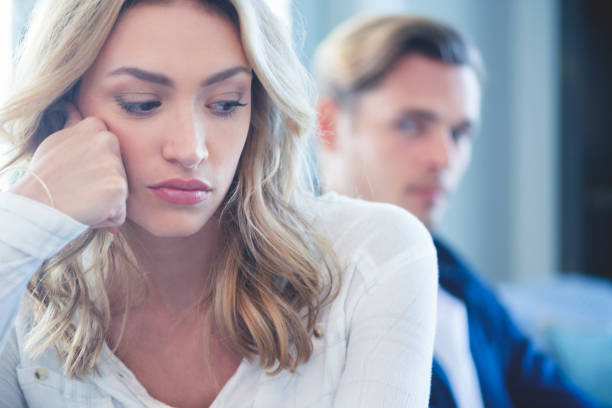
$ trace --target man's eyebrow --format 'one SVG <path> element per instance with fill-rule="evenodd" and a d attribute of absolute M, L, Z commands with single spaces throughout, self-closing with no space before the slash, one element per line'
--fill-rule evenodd
<path fill-rule="evenodd" d="M 165 75 L 163 74 L 153 72 L 134 67 L 120 67 L 109 74 L 108 76 L 125 75 L 130 75 L 140 80 L 157 84 L 169 87 L 174 87 L 174 81 Z M 246 67 L 238 66 L 215 73 L 201 83 L 201 87 L 207 87 L 230 78 L 240 73 L 252 74 L 252 70 Z"/>
<path fill-rule="evenodd" d="M 402 117 L 407 118 L 413 119 L 424 120 L 430 122 L 435 122 L 440 120 L 440 118 L 435 112 L 424 109 L 420 109 L 407 109 L 402 113 Z M 479 126 L 479 122 L 477 120 L 466 118 L 460 122 L 452 128 L 459 129 L 467 131 L 473 131 L 477 130 Z"/>
<path fill-rule="evenodd" d="M 402 117 L 407 118 L 413 119 L 424 120 L 434 122 L 439 120 L 438 115 L 431 111 L 423 109 L 408 109 L 402 112 Z"/>

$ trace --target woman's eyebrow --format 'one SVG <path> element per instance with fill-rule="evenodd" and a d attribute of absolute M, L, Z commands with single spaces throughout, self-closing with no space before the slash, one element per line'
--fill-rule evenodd
<path fill-rule="evenodd" d="M 152 72 L 133 67 L 121 67 L 108 74 L 109 77 L 113 76 L 124 75 L 129 75 L 143 81 L 149 82 L 169 87 L 174 87 L 174 83 L 171 79 L 166 76 L 162 74 Z"/>
<path fill-rule="evenodd" d="M 134 67 L 121 67 L 108 74 L 108 76 L 129 75 L 137 79 L 169 87 L 174 87 L 174 81 L 165 75 L 160 73 L 153 72 Z M 237 66 L 215 73 L 200 83 L 202 87 L 207 87 L 230 78 L 240 73 L 245 73 L 252 76 L 252 70 L 249 68 L 241 66 Z"/>
<path fill-rule="evenodd" d="M 238 74 L 243 73 L 248 74 L 250 77 L 252 74 L 252 70 L 249 68 L 241 66 L 238 66 L 216 73 L 212 75 L 201 83 L 201 87 L 207 87 L 219 82 L 223 81 Z"/>

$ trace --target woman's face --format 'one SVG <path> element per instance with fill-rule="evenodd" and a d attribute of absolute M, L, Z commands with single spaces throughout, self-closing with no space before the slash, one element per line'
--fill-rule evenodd
<path fill-rule="evenodd" d="M 248 133 L 251 115 L 251 72 L 236 29 L 230 21 L 192 1 L 178 1 L 169 3 L 145 3 L 128 10 L 123 14 L 95 62 L 82 79 L 77 106 L 83 117 L 94 116 L 104 121 L 109 130 L 118 138 L 128 181 L 127 218 L 150 233 L 162 237 L 186 237 L 199 231 L 213 215 L 224 199 L 235 173 Z"/>

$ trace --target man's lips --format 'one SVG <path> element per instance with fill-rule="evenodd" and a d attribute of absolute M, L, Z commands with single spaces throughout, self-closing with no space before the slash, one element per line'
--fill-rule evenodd
<path fill-rule="evenodd" d="M 180 179 L 176 178 L 163 181 L 159 183 L 149 186 L 154 195 L 163 200 L 171 204 L 188 205 L 192 205 L 200 203 L 206 200 L 212 190 L 209 184 L 197 179 Z"/>
<path fill-rule="evenodd" d="M 428 203 L 433 203 L 439 199 L 444 193 L 444 191 L 441 187 L 437 185 L 431 186 L 415 186 L 408 188 L 408 192 L 418 197 Z"/>

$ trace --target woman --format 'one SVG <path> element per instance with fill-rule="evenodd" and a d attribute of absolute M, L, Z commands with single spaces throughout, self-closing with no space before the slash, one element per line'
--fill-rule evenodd
<path fill-rule="evenodd" d="M 0 197 L 0 327 L 2 351 L 0 358 L 0 406 L 177 407 L 378 406 L 423 406 L 427 404 L 433 336 L 436 286 L 435 253 L 426 230 L 415 219 L 395 207 L 366 203 L 331 194 L 315 200 L 307 188 L 301 164 L 302 140 L 314 119 L 304 74 L 279 25 L 262 2 L 253 0 L 179 1 L 80 0 L 44 1 L 38 5 L 22 47 L 15 83 L 19 86 L 12 101 L 1 111 L 1 121 L 18 151 L 12 166 L 27 167 L 22 178 Z"/>

